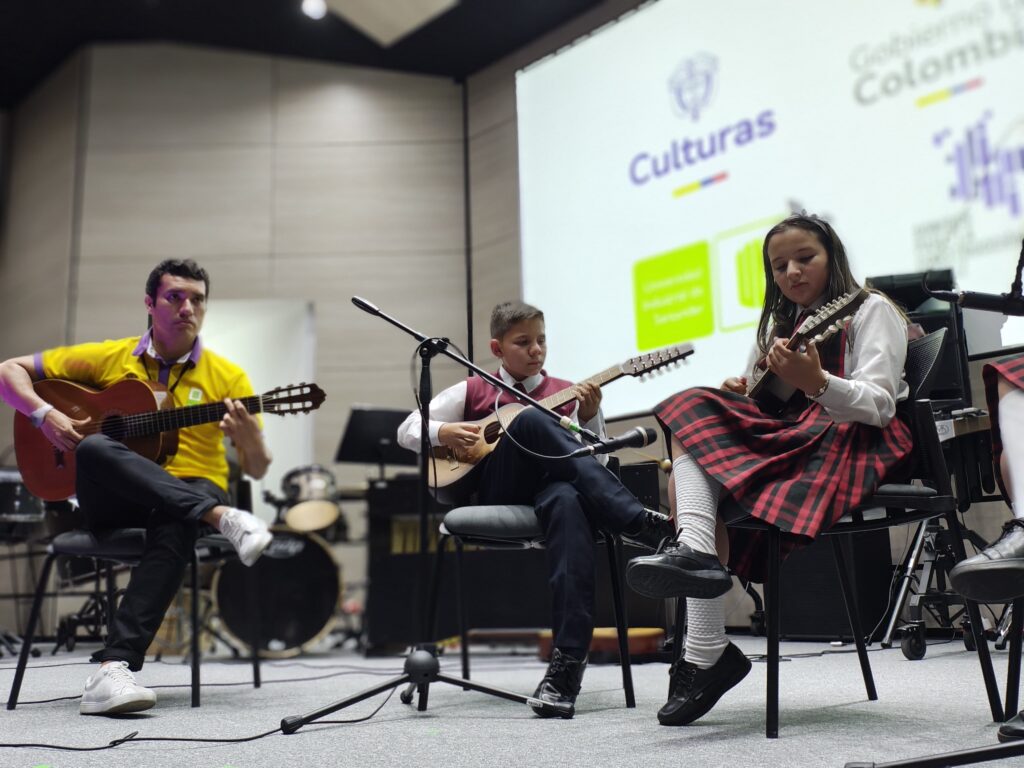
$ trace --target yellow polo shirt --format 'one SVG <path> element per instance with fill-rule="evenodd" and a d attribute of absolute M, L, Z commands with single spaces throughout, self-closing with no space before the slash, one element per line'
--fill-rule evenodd
<path fill-rule="evenodd" d="M 71 380 L 100 390 L 126 378 L 157 381 L 164 378 L 176 407 L 222 402 L 225 398 L 240 399 L 254 394 L 249 378 L 242 368 L 204 347 L 199 340 L 187 359 L 166 366 L 146 353 L 148 335 L 48 349 L 35 357 L 36 371 L 45 377 Z M 216 421 L 179 430 L 178 450 L 163 467 L 174 477 L 205 477 L 227 491 L 228 472 L 223 435 Z"/>

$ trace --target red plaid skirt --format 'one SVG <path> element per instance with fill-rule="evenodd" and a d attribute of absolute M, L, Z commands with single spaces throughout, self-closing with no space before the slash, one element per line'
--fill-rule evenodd
<path fill-rule="evenodd" d="M 1009 498 L 1004 482 L 999 470 L 1002 445 L 998 421 L 998 376 L 1001 375 L 1017 388 L 1024 389 L 1024 355 L 1018 355 L 999 360 L 985 365 L 983 369 L 983 378 L 988 408 L 990 414 L 993 454 L 997 478 L 1004 498 Z"/>
<path fill-rule="evenodd" d="M 809 542 L 872 494 L 885 477 L 910 454 L 913 446 L 910 429 L 898 415 L 884 429 L 860 423 L 835 423 L 821 406 L 813 402 L 794 418 L 765 417 L 751 398 L 716 389 L 692 387 L 656 405 L 655 414 L 710 476 L 724 487 L 721 510 L 727 519 L 748 515 L 782 529 L 784 553 Z M 730 567 L 742 577 L 762 582 L 767 562 L 767 535 L 730 527 Z"/>

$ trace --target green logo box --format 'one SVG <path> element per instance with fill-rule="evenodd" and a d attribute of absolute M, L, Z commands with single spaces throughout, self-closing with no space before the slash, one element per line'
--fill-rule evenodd
<path fill-rule="evenodd" d="M 633 275 L 637 346 L 639 350 L 653 349 L 678 342 L 708 336 L 714 331 L 714 315 L 712 302 L 710 248 L 705 240 L 637 261 L 633 268 Z"/>

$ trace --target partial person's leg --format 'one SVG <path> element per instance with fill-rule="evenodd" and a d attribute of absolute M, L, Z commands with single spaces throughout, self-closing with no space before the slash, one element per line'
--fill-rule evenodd
<path fill-rule="evenodd" d="M 144 510 L 153 510 L 160 516 L 181 521 L 202 521 L 215 527 L 229 539 L 245 565 L 252 565 L 271 542 L 272 536 L 265 521 L 247 512 L 229 507 L 225 500 L 207 493 L 198 485 L 172 476 L 158 465 L 136 453 L 123 444 L 104 435 L 91 435 L 81 442 L 76 451 L 76 494 L 87 519 L 102 514 L 107 505 L 128 506 Z M 146 523 L 140 520 L 138 524 L 141 528 Z"/>
<path fill-rule="evenodd" d="M 979 553 L 958 563 L 950 573 L 951 586 L 966 597 L 981 602 L 1009 602 L 1024 594 L 1024 392 L 1000 377 L 998 381 L 998 429 L 1003 448 L 1000 464 L 1001 477 L 1013 508 L 1014 518 L 1004 524 L 1001 537 Z"/>
<path fill-rule="evenodd" d="M 550 664 L 534 695 L 543 700 L 564 705 L 562 717 L 571 717 L 574 712 L 574 704 L 580 689 L 594 626 L 595 564 L 593 527 L 584 509 L 584 500 L 576 488 L 566 482 L 554 482 L 541 489 L 535 499 L 535 509 L 545 534 L 545 549 L 552 600 L 553 651 Z M 536 714 L 547 717 L 553 713 L 535 707 Z"/>
<path fill-rule="evenodd" d="M 673 477 L 676 500 L 676 515 L 679 531 L 677 544 L 657 554 L 632 560 L 627 569 L 627 582 L 637 592 L 655 598 L 665 598 L 682 596 L 709 599 L 722 595 L 731 588 L 731 579 L 718 556 L 717 536 L 723 529 L 718 520 L 717 511 L 721 486 L 709 477 L 677 441 L 673 440 Z"/>

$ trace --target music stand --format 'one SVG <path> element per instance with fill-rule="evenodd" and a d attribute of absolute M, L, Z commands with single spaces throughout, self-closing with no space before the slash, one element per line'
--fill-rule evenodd
<path fill-rule="evenodd" d="M 354 404 L 333 461 L 340 463 L 354 463 L 377 464 L 379 469 L 379 479 L 384 480 L 384 465 L 400 465 L 417 466 L 418 454 L 397 444 L 397 429 L 408 415 L 408 411 L 389 408 L 382 408 L 361 404 Z"/>

